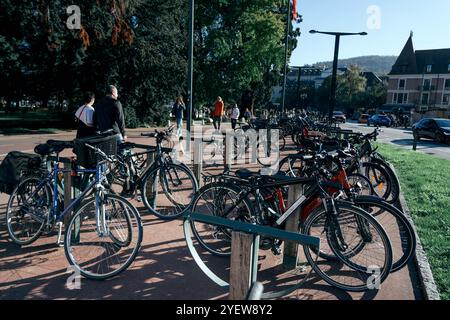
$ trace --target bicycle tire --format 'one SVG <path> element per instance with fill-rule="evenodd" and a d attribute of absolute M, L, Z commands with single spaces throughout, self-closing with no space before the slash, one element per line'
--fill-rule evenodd
<path fill-rule="evenodd" d="M 96 273 L 86 269 L 92 265 L 94 259 L 90 259 L 86 262 L 79 263 L 74 256 L 74 251 L 77 251 L 76 244 L 79 244 L 80 240 L 73 239 L 72 234 L 73 228 L 76 230 L 75 224 L 80 220 L 79 234 L 85 236 L 94 229 L 93 233 L 97 233 L 94 226 L 81 231 L 82 227 L 86 225 L 87 217 L 80 217 L 86 207 L 93 204 L 95 209 L 95 198 L 91 198 L 83 202 L 78 209 L 72 216 L 65 232 L 64 247 L 66 257 L 72 267 L 82 275 L 87 278 L 95 280 L 104 280 L 115 276 L 126 270 L 132 263 L 135 259 L 139 251 L 143 236 L 143 228 L 140 216 L 137 210 L 127 199 L 113 194 L 105 195 L 105 201 L 113 199 L 122 203 L 125 208 L 126 206 L 125 217 L 127 221 L 127 228 L 132 224 L 136 230 L 135 238 L 133 232 L 133 239 L 136 239 L 135 245 L 131 249 L 132 251 L 128 258 L 126 258 L 124 263 L 121 263 L 120 267 L 110 272 L 104 273 Z M 108 246 L 109 249 L 103 250 L 109 253 L 113 253 L 112 257 L 117 259 L 118 255 L 113 250 L 124 249 L 124 244 L 118 245 L 109 235 L 104 237 L 112 240 L 113 244 Z M 92 255 L 92 248 L 96 242 L 89 241 L 90 250 L 89 254 Z M 107 258 L 100 256 L 99 262 L 103 264 Z M 98 242 L 100 247 L 106 244 Z M 103 271 L 104 267 L 96 267 Z M 125 241 L 128 244 L 132 241 Z M 83 248 L 87 246 L 79 246 Z"/>
<path fill-rule="evenodd" d="M 411 223 L 400 210 L 382 199 L 372 196 L 358 196 L 353 199 L 353 203 L 369 213 L 378 220 L 388 234 L 393 245 L 393 263 L 391 272 L 395 272 L 403 268 L 410 260 L 414 256 L 417 243 L 415 232 Z M 394 217 L 395 221 L 398 225 L 398 229 L 392 222 L 386 220 L 390 215 Z M 392 240 L 397 233 L 400 235 L 400 243 L 394 243 Z M 381 210 L 382 210 L 388 214 L 383 218 Z M 382 209 L 378 211 L 373 209 L 374 207 Z"/>
<path fill-rule="evenodd" d="M 169 163 L 164 165 L 166 167 L 158 166 L 150 170 L 144 177 L 140 188 L 141 190 L 141 196 L 144 204 L 148 211 L 163 220 L 172 220 L 180 217 L 189 209 L 194 197 L 194 195 L 198 189 L 198 183 L 194 175 L 190 169 L 184 165 L 181 165 L 173 163 Z M 170 186 L 162 179 L 167 179 L 166 174 L 172 170 L 174 170 L 174 175 L 178 176 L 176 179 L 180 180 L 178 171 L 184 173 L 190 182 L 187 192 L 188 194 L 185 198 L 192 197 L 189 203 L 181 204 L 176 201 L 171 194 Z M 180 208 L 182 209 L 177 211 L 171 210 L 168 214 L 164 214 L 161 210 L 157 209 L 156 197 L 158 197 L 158 190 L 152 189 L 149 184 L 155 184 L 161 187 L 167 200 L 176 208 Z M 162 168 L 165 170 L 165 174 L 159 174 Z M 151 193 L 151 197 L 146 195 Z M 156 184 L 156 177 L 158 177 Z"/>
<path fill-rule="evenodd" d="M 214 197 L 214 199 L 219 201 L 223 200 L 228 192 L 238 195 L 241 191 L 241 189 L 229 183 L 210 183 L 200 189 L 194 199 L 192 206 L 192 212 L 207 214 L 201 209 L 199 203 L 200 199 L 204 198 L 204 194 L 211 191 L 213 189 L 219 190 L 213 193 L 218 196 Z M 202 247 L 212 254 L 217 256 L 226 257 L 231 255 L 231 235 L 227 230 L 223 230 L 223 228 L 213 226 L 214 232 L 218 231 L 224 235 L 225 243 L 229 241 L 230 246 L 228 251 L 225 247 L 227 246 L 219 244 L 220 249 L 214 248 L 212 244 L 208 244 L 200 234 L 198 226 L 195 221 L 190 221 L 191 228 L 196 239 Z M 252 216 L 254 215 L 252 205 L 248 199 L 244 198 L 243 197 L 242 202 L 244 205 L 245 214 Z M 213 212 L 209 211 L 210 215 L 224 217 L 220 215 L 216 210 Z M 215 205 L 216 209 L 219 206 Z M 212 236 L 216 237 L 217 235 Z"/>
<path fill-rule="evenodd" d="M 35 232 L 26 240 L 22 240 L 17 237 L 12 224 L 13 223 L 12 210 L 13 202 L 16 197 L 18 198 L 18 192 L 21 192 L 26 184 L 28 184 L 33 181 L 34 183 L 39 184 L 43 178 L 36 176 L 28 176 L 18 184 L 11 195 L 8 200 L 6 211 L 6 221 L 7 229 L 10 239 L 15 243 L 19 245 L 28 245 L 34 242 L 39 238 L 43 231 L 44 226 L 48 218 L 48 216 L 52 207 L 52 190 L 48 184 L 44 184 L 40 189 L 44 188 L 44 194 L 40 196 L 47 198 L 42 200 L 46 203 L 47 209 L 44 216 L 40 217 L 44 220 L 39 224 L 39 226 Z"/>
<path fill-rule="evenodd" d="M 337 244 L 335 239 L 331 235 L 333 232 L 326 231 L 326 242 L 321 241 L 321 251 L 326 243 L 338 260 L 330 262 L 337 265 L 330 268 L 330 272 L 323 271 L 318 265 L 325 266 L 327 261 L 318 261 L 310 254 L 313 252 L 317 255 L 308 245 L 303 247 L 305 256 L 317 274 L 327 283 L 340 289 L 351 292 L 362 292 L 370 289 L 369 282 L 371 275 L 368 275 L 371 266 L 367 260 L 367 266 L 362 266 L 356 263 L 351 260 L 354 256 L 342 253 Z M 359 208 L 346 202 L 338 201 L 335 202 L 338 215 L 342 214 L 343 210 L 350 212 L 350 214 L 365 220 L 376 233 L 381 242 L 383 253 L 383 266 L 377 266 L 379 271 L 378 279 L 380 284 L 385 280 L 391 271 L 392 263 L 392 248 L 389 238 L 381 225 L 370 214 Z M 322 216 L 326 219 L 326 211 L 323 205 L 314 210 L 302 224 L 302 234 L 311 235 L 311 228 L 317 218 Z M 337 264 L 342 268 L 346 267 L 350 269 L 344 273 L 344 279 L 349 274 L 356 273 L 354 278 L 358 277 L 361 283 L 354 285 L 349 285 L 332 278 L 333 275 L 340 275 L 336 272 L 339 272 Z M 374 248 L 380 249 L 380 245 L 378 242 Z"/>

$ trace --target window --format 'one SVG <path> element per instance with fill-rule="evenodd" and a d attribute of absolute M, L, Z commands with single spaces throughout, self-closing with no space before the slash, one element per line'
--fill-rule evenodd
<path fill-rule="evenodd" d="M 445 88 L 446 90 L 450 90 L 450 79 L 445 79 Z"/>
<path fill-rule="evenodd" d="M 448 72 L 450 72 L 450 64 L 448 64 Z"/>
<path fill-rule="evenodd" d="M 407 99 L 408 97 L 407 93 L 398 93 L 396 97 L 396 99 L 394 99 L 395 103 L 399 104 L 403 104 L 407 103 Z"/>
<path fill-rule="evenodd" d="M 450 99 L 450 94 L 445 94 L 444 93 L 443 98 L 442 104 L 445 105 L 449 105 Z"/>
<path fill-rule="evenodd" d="M 406 83 L 405 79 L 401 79 L 400 81 L 399 79 L 399 89 L 404 89 L 405 87 L 405 81 Z"/>
<path fill-rule="evenodd" d="M 397 99 L 397 93 L 394 93 L 393 97 L 393 101 L 391 102 L 396 103 Z"/>
<path fill-rule="evenodd" d="M 432 65 L 430 64 L 426 66 L 426 71 L 427 73 L 431 73 L 432 69 Z"/>
<path fill-rule="evenodd" d="M 424 79 L 423 86 L 423 90 L 430 90 L 431 84 L 431 79 Z"/>
<path fill-rule="evenodd" d="M 424 105 L 428 105 L 429 95 L 428 93 L 423 93 L 422 95 L 421 104 Z"/>

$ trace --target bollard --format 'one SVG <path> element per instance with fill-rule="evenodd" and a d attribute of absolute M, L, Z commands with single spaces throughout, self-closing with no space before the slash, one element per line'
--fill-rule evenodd
<path fill-rule="evenodd" d="M 250 287 L 257 279 L 257 267 L 259 243 L 259 236 L 233 231 L 232 234 L 231 253 L 230 264 L 230 285 L 229 300 L 242 300 L 246 299 Z"/>
<path fill-rule="evenodd" d="M 416 151 L 417 145 L 417 138 L 414 134 L 413 136 L 413 150 Z"/>
<path fill-rule="evenodd" d="M 200 139 L 196 138 L 198 139 L 194 139 L 194 147 L 193 154 L 194 160 L 193 169 L 194 175 L 198 183 L 200 189 L 201 186 L 202 187 L 203 182 L 202 178 L 203 160 L 203 145 L 201 137 Z"/>
<path fill-rule="evenodd" d="M 283 265 L 287 270 L 291 270 L 297 268 L 298 252 L 298 243 L 289 241 L 284 241 L 283 260 Z M 288 231 L 297 233 L 299 232 L 300 210 L 302 209 L 298 209 L 290 215 L 286 221 L 285 230 Z M 288 197 L 288 205 L 291 206 L 294 202 L 300 198 L 303 193 L 303 186 L 298 184 L 289 186 Z"/>
<path fill-rule="evenodd" d="M 224 141 L 224 168 L 225 172 L 229 172 L 231 170 L 231 166 L 233 157 L 234 135 L 232 134 L 227 134 L 228 130 L 227 130 L 225 134 Z"/>
<path fill-rule="evenodd" d="M 150 206 L 151 206 L 156 209 L 156 199 L 158 192 L 158 173 L 155 177 L 155 180 L 152 185 L 147 188 L 145 197 L 149 198 L 150 196 L 151 201 L 149 201 Z M 147 153 L 147 167 L 151 167 L 155 160 L 155 153 L 151 152 L 153 153 Z"/>

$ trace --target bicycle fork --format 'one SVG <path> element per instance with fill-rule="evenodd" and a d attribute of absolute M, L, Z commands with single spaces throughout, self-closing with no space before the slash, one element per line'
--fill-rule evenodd
<path fill-rule="evenodd" d="M 99 237 L 104 237 L 109 236 L 109 229 L 106 220 L 106 216 L 105 193 L 105 187 L 100 183 L 98 183 L 95 188 L 96 188 L 95 213 L 96 215 L 96 225 L 97 233 Z"/>

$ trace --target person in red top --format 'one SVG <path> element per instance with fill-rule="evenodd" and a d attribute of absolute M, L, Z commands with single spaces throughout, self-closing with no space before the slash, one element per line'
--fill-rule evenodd
<path fill-rule="evenodd" d="M 222 121 L 222 117 L 224 114 L 224 103 L 221 97 L 219 96 L 216 101 L 214 105 L 213 118 L 213 124 L 216 131 L 220 131 L 221 121 Z"/>

